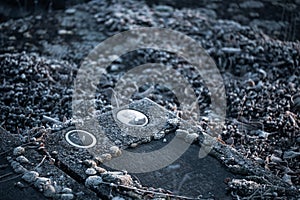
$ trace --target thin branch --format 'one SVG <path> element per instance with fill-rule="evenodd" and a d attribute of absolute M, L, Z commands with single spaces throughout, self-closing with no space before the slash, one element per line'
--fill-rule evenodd
<path fill-rule="evenodd" d="M 169 197 L 182 199 L 189 200 L 194 200 L 194 198 L 192 198 L 184 196 L 169 194 L 167 194 L 160 192 L 151 191 L 147 190 L 134 187 L 122 185 L 117 185 L 113 183 L 105 182 L 102 183 L 104 184 L 116 187 L 132 190 L 139 191 L 139 192 L 151 194 L 164 196 L 165 197 Z"/>
<path fill-rule="evenodd" d="M 48 120 L 46 121 L 52 122 L 58 124 L 64 124 L 62 122 L 51 117 L 43 115 L 43 119 Z"/>
<path fill-rule="evenodd" d="M 23 175 L 24 174 L 21 174 L 17 175 L 11 178 L 1 181 L 0 182 L 0 183 L 4 183 L 4 182 L 12 180 L 17 178 Z"/>
<path fill-rule="evenodd" d="M 0 132 L 4 134 L 9 134 L 9 132 L 4 128 L 0 125 Z"/>
<path fill-rule="evenodd" d="M 116 91 L 113 89 L 112 88 L 113 94 L 113 96 L 115 100 L 117 107 L 118 108 L 119 108 L 119 104 Z"/>
<path fill-rule="evenodd" d="M 42 160 L 34 169 L 35 170 L 42 165 L 45 160 L 47 156 L 45 155 Z"/>
<path fill-rule="evenodd" d="M 10 172 L 6 174 L 0 176 L 0 179 L 4 178 L 13 174 L 13 172 Z"/>

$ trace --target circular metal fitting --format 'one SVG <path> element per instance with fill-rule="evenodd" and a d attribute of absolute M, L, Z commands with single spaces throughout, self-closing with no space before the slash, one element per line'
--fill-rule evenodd
<path fill-rule="evenodd" d="M 72 130 L 68 132 L 67 132 L 65 136 L 67 142 L 73 146 L 80 148 L 89 148 L 93 147 L 96 143 L 97 140 L 96 140 L 95 136 L 88 132 L 83 130 Z"/>
<path fill-rule="evenodd" d="M 117 112 L 116 117 L 119 121 L 129 126 L 144 126 L 148 124 L 148 120 L 147 116 L 143 114 L 143 113 L 136 110 L 130 109 L 124 109 Z"/>

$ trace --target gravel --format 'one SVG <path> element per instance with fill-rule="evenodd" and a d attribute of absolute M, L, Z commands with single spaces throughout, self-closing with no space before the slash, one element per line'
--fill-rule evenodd
<path fill-rule="evenodd" d="M 278 31 L 282 30 L 282 26 L 274 20 L 246 20 L 252 27 L 242 25 L 234 21 L 217 19 L 216 5 L 209 8 L 178 8 L 164 5 L 150 6 L 140 1 L 117 2 L 111 5 L 108 1 L 93 2 L 76 6 L 65 11 L 58 11 L 52 14 L 32 16 L 22 19 L 8 21 L 0 24 L 0 78 L 1 82 L 0 115 L 1 125 L 12 134 L 19 134 L 24 142 L 33 137 L 40 138 L 44 132 L 32 133 L 32 128 L 41 126 L 60 130 L 61 126 L 54 122 L 67 120 L 72 121 L 71 103 L 73 90 L 72 86 L 75 75 L 81 61 L 93 47 L 106 38 L 121 31 L 125 31 L 138 26 L 144 26 L 168 28 L 182 32 L 197 40 L 215 61 L 223 77 L 226 89 L 227 105 L 226 123 L 218 137 L 219 141 L 230 146 L 258 165 L 268 170 L 293 187 L 300 187 L 299 173 L 300 151 L 299 147 L 300 115 L 300 66 L 300 42 L 288 42 L 275 39 L 256 29 L 262 26 Z M 202 129 L 206 131 L 211 119 L 205 115 L 210 109 L 210 94 L 205 86 L 205 82 L 196 74 L 193 67 L 180 58 L 166 52 L 150 50 L 140 50 L 123 55 L 107 69 L 108 75 L 101 80 L 98 86 L 101 90 L 96 95 L 97 110 L 102 114 L 110 110 L 110 97 L 112 89 L 124 71 L 143 63 L 152 62 L 168 63 L 181 74 L 185 75 L 199 97 L 200 114 L 204 116 L 199 122 Z M 150 86 L 144 85 L 133 95 L 132 101 L 146 97 L 179 114 L 180 106 L 173 93 L 158 85 Z M 85 186 L 93 188 L 106 179 L 132 184 L 126 175 L 101 177 L 94 174 L 106 172 L 96 168 L 97 164 L 93 161 L 84 161 L 88 168 L 85 174 L 90 175 L 85 182 Z M 238 195 L 248 197 L 261 186 L 253 180 L 241 180 L 235 179 L 228 183 L 230 191 L 240 191 Z M 234 11 L 239 6 L 244 9 L 264 9 L 268 5 L 259 1 L 245 1 L 239 5 L 232 3 L 229 7 Z M 25 159 L 21 156 L 26 150 L 22 147 L 17 147 L 12 151 L 18 162 L 12 161 L 12 167 L 20 173 L 27 171 L 20 163 Z M 197 138 L 197 134 L 189 134 L 177 129 L 177 133 L 191 143 Z M 120 155 L 119 147 L 114 147 L 109 154 L 102 155 L 101 160 Z M 46 195 L 51 197 L 55 192 L 50 184 L 46 189 Z M 26 172 L 24 176 L 31 183 L 30 172 Z M 227 167 L 238 167 L 228 161 Z M 50 123 L 43 115 L 54 119 Z M 283 194 L 276 191 L 277 196 Z M 254 12 L 253 17 L 258 16 Z"/>

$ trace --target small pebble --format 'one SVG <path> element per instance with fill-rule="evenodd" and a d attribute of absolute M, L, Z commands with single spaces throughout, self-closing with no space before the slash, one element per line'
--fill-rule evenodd
<path fill-rule="evenodd" d="M 20 147 L 16 147 L 13 151 L 13 155 L 17 156 L 21 155 L 25 153 L 25 149 L 24 148 L 19 146 Z"/>
<path fill-rule="evenodd" d="M 169 6 L 163 5 L 159 5 L 155 7 L 156 13 L 158 16 L 163 17 L 168 17 L 172 14 L 173 10 L 173 8 Z"/>
<path fill-rule="evenodd" d="M 101 155 L 102 159 L 108 161 L 112 159 L 112 158 L 111 154 L 107 153 Z"/>
<path fill-rule="evenodd" d="M 121 173 L 121 174 L 118 172 L 109 172 L 103 175 L 103 180 L 107 181 L 108 182 L 117 183 L 123 185 L 128 185 L 126 186 L 133 185 L 133 181 L 130 175 L 126 174 L 125 175 Z"/>
<path fill-rule="evenodd" d="M 20 165 L 20 163 L 16 161 L 12 161 L 11 163 L 11 167 L 14 168 L 15 168 Z"/>
<path fill-rule="evenodd" d="M 225 140 L 226 144 L 229 145 L 233 145 L 234 143 L 234 138 L 233 137 L 229 137 L 229 138 Z"/>
<path fill-rule="evenodd" d="M 21 182 L 20 181 L 16 183 L 15 182 L 15 186 L 19 188 L 24 188 L 26 186 Z"/>
<path fill-rule="evenodd" d="M 138 143 L 133 143 L 129 146 L 132 148 L 134 148 L 138 146 Z"/>
<path fill-rule="evenodd" d="M 21 165 L 20 165 L 15 168 L 14 169 L 15 172 L 21 174 L 27 172 L 27 169 L 25 168 Z"/>
<path fill-rule="evenodd" d="M 12 162 L 13 160 L 14 159 L 10 156 L 6 156 L 8 157 L 6 158 L 8 162 Z"/>
<path fill-rule="evenodd" d="M 33 183 L 38 178 L 39 174 L 38 172 L 34 171 L 29 171 L 25 173 L 22 177 L 22 179 L 29 183 Z"/>
<path fill-rule="evenodd" d="M 112 146 L 111 148 L 110 146 L 110 151 L 113 156 L 117 157 L 121 155 L 122 153 L 118 146 Z"/>
<path fill-rule="evenodd" d="M 254 160 L 258 163 L 262 165 L 264 164 L 264 160 L 258 157 L 255 157 Z"/>
<path fill-rule="evenodd" d="M 78 197 L 83 196 L 86 194 L 82 191 L 80 191 L 74 194 Z"/>
<path fill-rule="evenodd" d="M 103 158 L 100 156 L 95 156 L 94 158 L 97 162 L 102 163 L 103 163 Z"/>
<path fill-rule="evenodd" d="M 190 133 L 188 131 L 180 129 L 177 129 L 176 132 L 176 136 L 180 138 L 184 138 Z"/>
<path fill-rule="evenodd" d="M 98 172 L 93 168 L 90 168 L 86 169 L 85 173 L 90 176 L 93 175 L 94 175 Z"/>
<path fill-rule="evenodd" d="M 97 186 L 103 182 L 101 177 L 99 176 L 90 176 L 86 179 L 85 184 L 87 187 L 92 187 L 92 188 L 96 186 Z"/>
<path fill-rule="evenodd" d="M 61 35 L 70 35 L 74 33 L 71 31 L 66 30 L 62 29 L 58 31 L 58 34 Z"/>
<path fill-rule="evenodd" d="M 164 131 L 161 131 L 161 132 L 154 134 L 154 139 L 157 140 L 161 139 L 161 138 L 165 137 L 165 135 Z"/>
<path fill-rule="evenodd" d="M 167 122 L 170 124 L 175 126 L 179 124 L 180 120 L 177 118 L 171 118 L 170 120 L 169 118 Z"/>
<path fill-rule="evenodd" d="M 283 181 L 291 185 L 293 185 L 293 184 L 291 180 L 291 176 L 287 174 L 285 174 L 282 178 Z"/>
<path fill-rule="evenodd" d="M 54 197 L 56 193 L 55 187 L 54 186 L 50 184 L 45 184 L 47 185 L 44 185 L 43 189 L 44 193 L 43 191 L 44 196 L 49 197 Z"/>
<path fill-rule="evenodd" d="M 26 75 L 24 74 L 25 73 L 21 74 L 21 79 L 25 80 L 26 79 Z"/>
<path fill-rule="evenodd" d="M 63 188 L 61 192 L 64 193 L 69 194 L 73 192 L 71 188 Z"/>
<path fill-rule="evenodd" d="M 48 178 L 42 177 L 38 177 L 35 182 L 34 184 L 36 188 L 40 189 L 44 190 L 43 189 L 45 185 L 49 185 L 51 184 L 51 180 Z"/>
<path fill-rule="evenodd" d="M 12 40 L 16 40 L 16 37 L 15 36 L 11 36 L 7 39 Z"/>
<path fill-rule="evenodd" d="M 65 10 L 65 13 L 70 15 L 75 13 L 76 11 L 76 9 L 72 8 L 68 8 L 70 9 Z"/>
<path fill-rule="evenodd" d="M 113 72 L 115 72 L 119 70 L 119 66 L 117 65 L 112 65 L 110 70 Z"/>
<path fill-rule="evenodd" d="M 16 173 L 21 173 L 19 174 L 24 173 L 28 170 L 27 169 L 23 167 L 20 163 L 16 161 L 12 161 L 11 163 L 11 167 L 13 168 Z"/>
<path fill-rule="evenodd" d="M 84 160 L 83 163 L 88 167 L 96 167 L 97 165 L 97 163 L 93 160 Z"/>
<path fill-rule="evenodd" d="M 192 133 L 187 135 L 186 134 L 185 141 L 186 142 L 190 144 L 194 142 L 199 136 L 197 133 Z"/>
<path fill-rule="evenodd" d="M 105 169 L 101 167 L 95 167 L 95 171 L 96 169 L 97 173 L 101 173 L 99 174 L 106 172 L 106 169 Z"/>
<path fill-rule="evenodd" d="M 62 194 L 61 197 L 62 200 L 70 200 L 74 199 L 74 195 L 72 194 Z"/>
<path fill-rule="evenodd" d="M 24 156 L 19 156 L 16 158 L 16 162 L 17 161 L 21 163 L 29 163 L 29 160 Z"/>

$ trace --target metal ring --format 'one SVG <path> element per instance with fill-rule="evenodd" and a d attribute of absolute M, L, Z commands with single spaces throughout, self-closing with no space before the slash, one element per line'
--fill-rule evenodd
<path fill-rule="evenodd" d="M 94 146 L 95 146 L 96 142 L 97 142 L 96 137 L 92 134 L 86 131 L 82 130 L 72 130 L 68 132 L 67 132 L 65 136 L 66 139 L 68 143 L 72 145 L 73 146 L 80 148 L 90 148 Z M 84 146 L 84 145 L 77 144 L 73 142 L 70 138 L 70 135 L 75 132 L 77 133 L 79 133 L 77 132 L 82 133 L 87 135 L 92 139 L 91 144 L 87 145 Z M 84 136 L 83 138 L 78 138 L 82 141 L 83 140 L 85 140 Z"/>
<path fill-rule="evenodd" d="M 147 125 L 149 120 L 148 119 L 146 115 L 139 111 L 131 109 L 125 109 L 118 111 L 116 114 L 116 118 L 121 122 L 129 126 L 139 126 L 139 127 Z"/>

